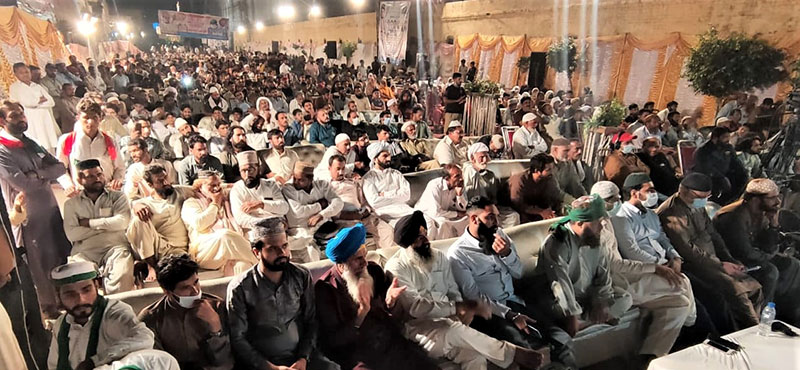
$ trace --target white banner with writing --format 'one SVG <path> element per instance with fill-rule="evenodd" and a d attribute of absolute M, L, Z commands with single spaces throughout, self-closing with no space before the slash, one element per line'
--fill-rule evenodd
<path fill-rule="evenodd" d="M 379 38 L 378 42 L 379 58 L 381 62 L 387 62 L 397 63 L 404 58 L 406 53 L 409 22 L 410 1 L 381 1 L 379 12 L 380 16 L 379 23 Z"/>

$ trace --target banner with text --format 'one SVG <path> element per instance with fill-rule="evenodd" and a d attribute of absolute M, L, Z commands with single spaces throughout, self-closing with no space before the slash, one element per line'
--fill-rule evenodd
<path fill-rule="evenodd" d="M 163 10 L 159 10 L 159 27 L 162 34 L 169 34 L 187 37 L 227 40 L 229 32 L 229 19 L 210 15 Z"/>
<path fill-rule="evenodd" d="M 388 62 L 397 63 L 404 58 L 406 53 L 409 22 L 410 1 L 385 1 L 380 3 L 380 9 L 378 51 L 380 62 Z"/>

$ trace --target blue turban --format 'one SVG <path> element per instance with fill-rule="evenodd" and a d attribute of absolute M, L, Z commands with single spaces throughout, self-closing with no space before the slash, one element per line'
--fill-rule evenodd
<path fill-rule="evenodd" d="M 366 228 L 360 223 L 352 227 L 344 228 L 339 231 L 336 236 L 328 241 L 326 248 L 326 255 L 333 263 L 343 263 L 357 252 L 361 246 L 365 244 L 366 236 Z"/>

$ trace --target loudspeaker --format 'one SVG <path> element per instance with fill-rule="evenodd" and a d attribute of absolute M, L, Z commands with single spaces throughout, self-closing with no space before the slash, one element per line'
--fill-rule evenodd
<path fill-rule="evenodd" d="M 279 41 L 272 41 L 272 52 L 274 53 L 278 53 L 280 52 L 280 48 Z"/>
<path fill-rule="evenodd" d="M 529 71 L 527 84 L 529 88 L 538 87 L 540 90 L 544 88 L 544 84 L 546 72 L 546 53 L 542 52 L 532 52 L 530 55 Z"/>
<path fill-rule="evenodd" d="M 337 42 L 335 41 L 328 41 L 325 47 L 325 53 L 328 59 L 337 59 Z"/>

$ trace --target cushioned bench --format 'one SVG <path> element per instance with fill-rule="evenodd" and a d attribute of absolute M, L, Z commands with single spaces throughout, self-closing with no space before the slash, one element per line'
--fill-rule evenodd
<path fill-rule="evenodd" d="M 579 366 L 584 367 L 618 357 L 637 353 L 642 330 L 641 319 L 638 309 L 634 308 L 625 314 L 617 326 L 597 325 L 586 329 L 578 333 L 574 343 Z M 547 220 L 522 225 L 507 229 L 506 231 L 515 244 L 523 265 L 525 275 L 532 274 L 538 261 L 538 257 L 543 241 L 547 237 L 549 227 L 556 220 Z M 108 296 L 112 298 L 120 299 L 131 305 L 137 312 L 160 297 L 162 293 L 161 288 L 147 288 Z M 225 298 L 227 285 L 231 277 L 201 280 L 202 290 Z M 382 265 L 400 248 L 396 247 L 369 253 L 367 259 Z M 315 279 L 319 277 L 332 266 L 332 262 L 324 260 L 306 264 Z M 456 239 L 432 241 L 432 247 L 445 251 Z"/>

